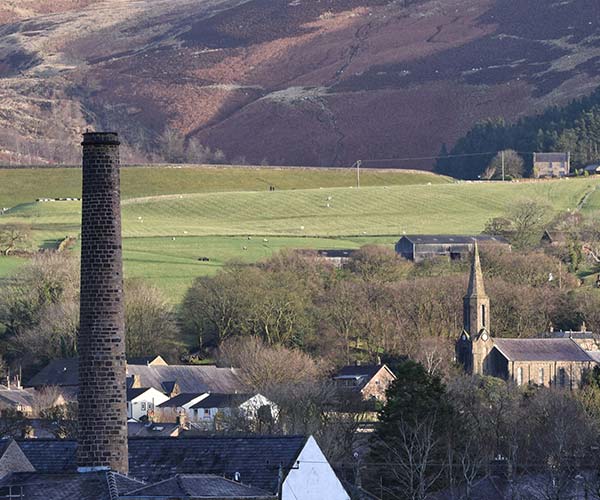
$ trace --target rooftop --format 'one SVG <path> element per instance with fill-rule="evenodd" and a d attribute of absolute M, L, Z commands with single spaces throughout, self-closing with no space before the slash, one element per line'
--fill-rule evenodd
<path fill-rule="evenodd" d="M 588 362 L 593 360 L 576 342 L 569 338 L 563 339 L 548 338 L 544 339 L 518 339 L 494 338 L 494 346 L 510 361 L 565 361 Z"/>
<path fill-rule="evenodd" d="M 204 408 L 236 408 L 256 395 L 253 394 L 225 394 L 211 393 L 205 398 L 191 406 L 191 409 Z"/>
<path fill-rule="evenodd" d="M 441 234 L 435 235 L 420 235 L 405 235 L 401 238 L 405 238 L 415 244 L 472 244 L 476 242 L 482 243 L 482 242 L 502 244 L 508 245 L 510 243 L 505 239 L 498 236 L 482 235 L 484 234 L 476 235 L 445 235 Z"/>

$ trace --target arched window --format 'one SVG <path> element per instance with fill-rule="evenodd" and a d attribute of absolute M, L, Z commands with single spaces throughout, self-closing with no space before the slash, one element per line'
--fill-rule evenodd
<path fill-rule="evenodd" d="M 559 371 L 559 384 L 562 388 L 563 387 L 565 386 L 566 378 L 566 373 L 564 368 L 560 368 Z"/>
<path fill-rule="evenodd" d="M 486 311 L 485 304 L 483 304 L 482 303 L 481 308 L 482 326 L 485 327 L 486 327 Z"/>

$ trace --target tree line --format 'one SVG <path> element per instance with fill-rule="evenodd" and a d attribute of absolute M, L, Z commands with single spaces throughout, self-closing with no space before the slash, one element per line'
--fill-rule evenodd
<path fill-rule="evenodd" d="M 589 96 L 574 100 L 564 107 L 553 106 L 538 115 L 523 118 L 512 124 L 501 118 L 491 118 L 477 123 L 460 139 L 450 151 L 443 145 L 436 163 L 436 171 L 442 174 L 465 179 L 483 178 L 490 167 L 497 167 L 498 159 L 494 157 L 498 151 L 511 150 L 519 153 L 511 153 L 511 165 L 518 165 L 518 159 L 514 159 L 514 154 L 520 154 L 524 162 L 521 170 L 517 167 L 517 176 L 528 176 L 532 174 L 533 165 L 532 152 L 570 152 L 572 165 L 578 168 L 600 161 L 600 88 Z"/>

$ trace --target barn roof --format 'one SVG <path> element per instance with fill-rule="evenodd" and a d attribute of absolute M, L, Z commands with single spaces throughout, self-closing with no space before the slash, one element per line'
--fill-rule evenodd
<path fill-rule="evenodd" d="M 177 395 L 158 405 L 158 407 L 163 408 L 175 408 L 180 407 L 201 396 L 205 393 L 181 393 Z"/>
<path fill-rule="evenodd" d="M 130 437 L 128 441 L 130 476 L 148 483 L 152 483 L 168 479 L 177 474 L 212 474 L 233 478 L 238 471 L 241 482 L 273 493 L 277 490 L 279 463 L 283 465 L 284 470 L 290 470 L 309 438 L 302 436 L 264 436 L 254 435 L 245 437 L 229 436 L 209 436 L 178 438 L 165 437 L 141 438 Z M 36 470 L 43 473 L 56 474 L 76 472 L 76 441 L 65 440 L 35 439 L 17 441 L 24 453 Z"/>
<path fill-rule="evenodd" d="M 484 235 L 450 235 L 438 234 L 436 235 L 404 235 L 403 238 L 405 238 L 414 244 L 472 244 L 476 242 L 482 243 L 482 242 L 502 244 L 509 244 L 506 239 L 498 236 Z"/>
<path fill-rule="evenodd" d="M 495 338 L 494 345 L 502 355 L 503 355 L 510 361 L 564 361 L 589 362 L 593 360 L 576 342 L 571 339 L 517 339 Z"/>
<path fill-rule="evenodd" d="M 12 406 L 19 405 L 32 407 L 34 403 L 35 399 L 35 392 L 31 389 L 8 389 L 4 390 L 0 390 L 0 401 Z"/>

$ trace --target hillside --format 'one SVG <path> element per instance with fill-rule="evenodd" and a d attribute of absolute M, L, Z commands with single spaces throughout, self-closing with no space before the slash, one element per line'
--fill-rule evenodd
<path fill-rule="evenodd" d="M 97 2 L 9 0 L 0 9 L 0 87 L 0 159 L 27 162 L 49 160 L 77 161 L 79 134 L 87 126 L 118 129 L 129 144 L 127 156 L 145 159 L 156 148 L 164 129 L 176 129 L 205 146 L 223 150 L 227 158 L 281 165 L 348 165 L 357 159 L 432 156 L 446 143 L 449 147 L 479 119 L 500 116 L 510 121 L 591 92 L 600 82 L 600 4 L 595 0 L 419 0 L 411 1 L 365 0 L 295 0 L 287 3 L 262 0 L 106 0 Z M 431 167 L 431 162 L 410 161 L 396 166 Z"/>
<path fill-rule="evenodd" d="M 600 179 L 582 179 L 532 183 L 476 183 L 375 186 L 358 189 L 347 187 L 316 189 L 283 190 L 273 192 L 255 191 L 199 193 L 127 198 L 122 203 L 125 269 L 126 277 L 142 276 L 169 290 L 169 295 L 177 301 L 195 276 L 214 273 L 228 260 L 252 262 L 265 257 L 282 248 L 356 248 L 367 243 L 393 244 L 403 233 L 476 233 L 481 231 L 489 218 L 503 215 L 516 200 L 533 198 L 550 202 L 557 212 L 578 206 L 587 193 L 594 192 L 587 199 L 584 209 L 597 208 Z M 32 225 L 37 245 L 48 245 L 70 234 L 79 234 L 80 204 L 76 202 L 26 203 L 12 208 L 2 218 L 3 223 L 22 222 Z M 3 265 L 0 257 L 0 270 L 14 267 L 14 261 Z"/>

